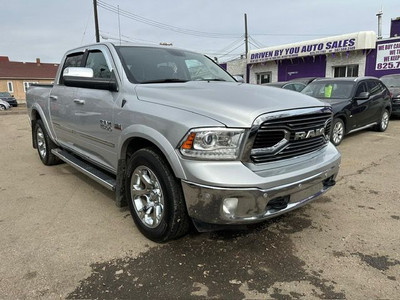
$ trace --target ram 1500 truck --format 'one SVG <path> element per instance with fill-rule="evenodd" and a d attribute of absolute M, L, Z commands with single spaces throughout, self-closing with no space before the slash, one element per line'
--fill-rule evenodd
<path fill-rule="evenodd" d="M 259 222 L 295 209 L 324 193 L 334 185 L 340 162 L 340 154 L 329 141 L 332 119 L 331 107 L 311 97 L 290 91 L 240 83 L 206 56 L 192 52 L 168 47 L 130 45 L 120 46 L 109 43 L 99 43 L 68 51 L 63 58 L 52 86 L 34 86 L 27 91 L 27 106 L 32 128 L 33 147 L 37 148 L 40 159 L 47 166 L 63 161 L 71 165 L 111 190 L 115 190 L 117 206 L 128 204 L 134 221 L 140 231 L 151 240 L 162 242 L 179 237 L 188 232 L 191 222 L 201 231 Z"/>

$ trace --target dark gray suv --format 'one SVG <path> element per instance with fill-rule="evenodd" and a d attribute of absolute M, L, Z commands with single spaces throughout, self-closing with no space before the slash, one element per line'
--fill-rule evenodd
<path fill-rule="evenodd" d="M 389 90 L 391 94 L 392 98 L 392 115 L 400 116 L 400 74 L 390 74 L 392 75 L 387 75 L 383 76 L 380 78 L 381 80 L 386 86 Z"/>
<path fill-rule="evenodd" d="M 359 77 L 355 78 L 349 77 L 345 78 L 328 78 L 315 80 L 306 87 L 301 93 L 315 97 L 332 105 L 334 116 L 332 129 L 331 140 L 334 145 L 339 145 L 346 134 L 356 131 L 374 126 L 377 131 L 385 131 L 388 126 L 390 114 L 392 110 L 390 92 L 380 80 L 374 77 Z"/>
<path fill-rule="evenodd" d="M 11 106 L 16 107 L 18 106 L 17 100 L 9 93 L 7 92 L 0 92 L 0 99 L 9 103 Z"/>

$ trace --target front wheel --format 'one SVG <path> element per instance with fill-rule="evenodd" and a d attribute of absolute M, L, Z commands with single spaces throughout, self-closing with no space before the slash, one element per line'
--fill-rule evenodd
<path fill-rule="evenodd" d="M 342 141 L 344 137 L 345 130 L 345 126 L 343 121 L 341 120 L 343 119 L 335 118 L 333 122 L 333 128 L 332 132 L 331 141 L 335 146 L 338 146 Z"/>
<path fill-rule="evenodd" d="M 389 111 L 386 109 L 385 109 L 382 114 L 381 118 L 379 122 L 376 126 L 376 130 L 380 132 L 384 132 L 387 128 L 389 123 L 389 116 L 390 118 Z"/>
<path fill-rule="evenodd" d="M 6 107 L 4 105 L 0 104 L 0 110 L 6 110 Z"/>
<path fill-rule="evenodd" d="M 131 214 L 136 225 L 143 235 L 156 242 L 165 242 L 179 237 L 187 233 L 189 229 L 189 218 L 186 211 L 186 207 L 183 194 L 182 189 L 165 159 L 153 148 L 144 148 L 134 153 L 128 162 L 127 169 L 126 187 L 125 190 Z"/>

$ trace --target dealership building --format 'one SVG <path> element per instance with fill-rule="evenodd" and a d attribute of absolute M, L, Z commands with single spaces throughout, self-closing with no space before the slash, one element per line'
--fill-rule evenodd
<path fill-rule="evenodd" d="M 390 38 L 382 39 L 372 31 L 365 31 L 341 35 L 284 45 L 252 50 L 248 52 L 247 59 L 234 60 L 221 65 L 233 75 L 241 75 L 247 83 L 257 84 L 286 81 L 298 78 L 311 77 L 343 77 L 372 76 L 379 77 L 389 74 L 400 73 L 400 18 L 392 19 Z"/>

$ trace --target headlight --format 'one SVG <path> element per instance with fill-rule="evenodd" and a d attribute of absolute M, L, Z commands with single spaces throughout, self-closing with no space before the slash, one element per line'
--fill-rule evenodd
<path fill-rule="evenodd" d="M 209 128 L 191 129 L 181 143 L 180 151 L 184 156 L 198 159 L 221 160 L 234 160 L 238 158 L 244 133 L 244 129 Z"/>

